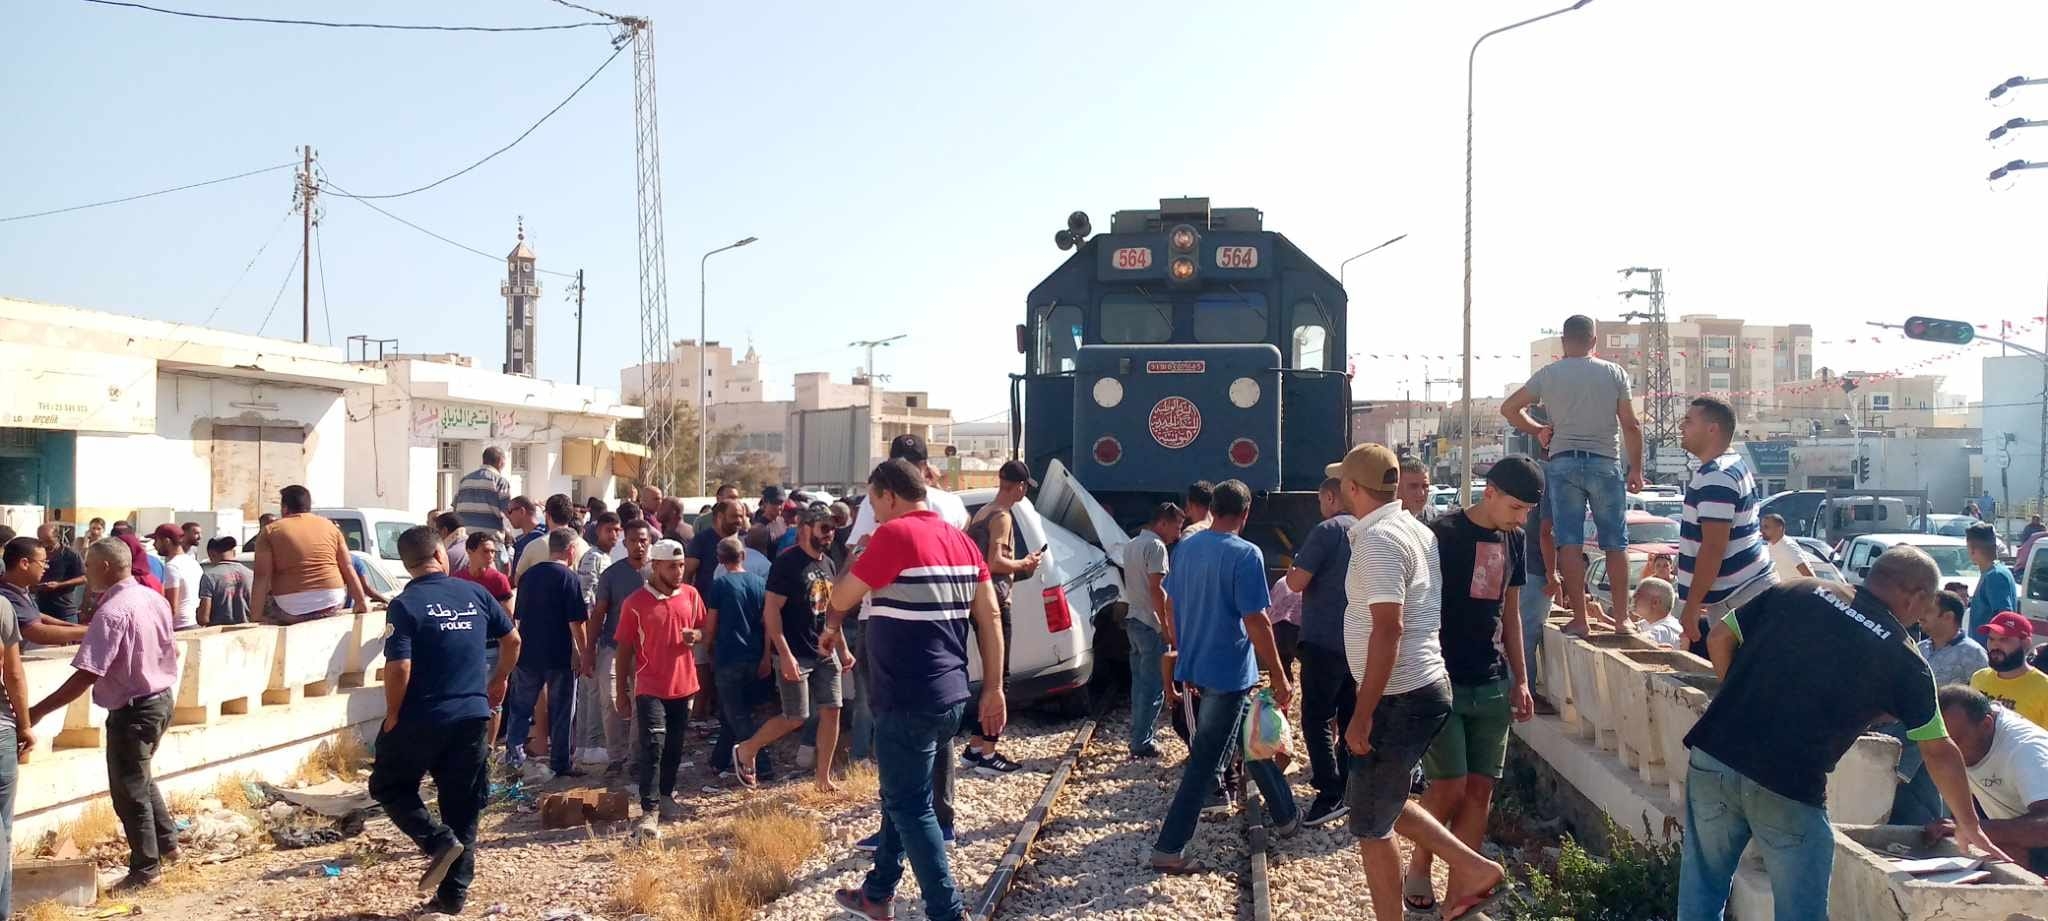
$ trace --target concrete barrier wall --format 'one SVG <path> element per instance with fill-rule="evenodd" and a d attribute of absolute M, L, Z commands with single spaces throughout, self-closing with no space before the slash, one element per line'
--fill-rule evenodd
<path fill-rule="evenodd" d="M 176 635 L 179 654 L 173 724 L 160 745 L 153 766 L 165 791 L 210 790 L 222 777 L 245 773 L 276 782 L 288 778 L 320 744 L 348 731 L 367 738 L 384 716 L 383 691 L 372 676 L 382 666 L 383 612 L 344 616 L 290 626 L 244 625 L 184 631 Z M 16 789 L 14 839 L 17 848 L 31 847 L 44 830 L 58 827 L 107 796 L 102 731 L 107 712 L 91 703 L 89 694 L 37 724 L 37 746 L 21 769 Z M 30 694 L 39 700 L 70 678 L 76 646 L 27 651 L 23 658 Z M 366 687 L 342 688 L 343 676 L 364 671 Z"/>

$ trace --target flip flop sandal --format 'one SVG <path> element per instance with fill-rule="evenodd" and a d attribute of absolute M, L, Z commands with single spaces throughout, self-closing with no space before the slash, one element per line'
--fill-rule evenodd
<path fill-rule="evenodd" d="M 1425 912 L 1435 909 L 1438 904 L 1433 891 L 1433 882 L 1426 880 L 1420 880 L 1404 877 L 1403 886 L 1403 899 L 1405 907 L 1410 911 Z"/>
<path fill-rule="evenodd" d="M 751 789 L 757 787 L 759 783 L 753 758 L 741 759 L 737 757 L 737 748 L 735 748 L 733 771 L 736 777 L 744 787 Z"/>
<path fill-rule="evenodd" d="M 1504 881 L 1498 881 L 1490 888 L 1484 892 L 1463 898 L 1449 906 L 1442 914 L 1443 921 L 1454 921 L 1491 904 L 1502 895 L 1505 889 Z"/>

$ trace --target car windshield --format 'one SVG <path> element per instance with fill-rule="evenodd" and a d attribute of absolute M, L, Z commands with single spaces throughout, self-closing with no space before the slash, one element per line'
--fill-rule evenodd
<path fill-rule="evenodd" d="M 1644 510 L 1653 515 L 1669 518 L 1676 518 L 1683 514 L 1683 499 L 1648 498 L 1644 502 Z"/>
<path fill-rule="evenodd" d="M 1936 520 L 1934 533 L 1945 536 L 1963 537 L 1967 535 L 1968 527 L 1977 522 L 1966 515 L 1952 519 L 1946 520 Z"/>
<path fill-rule="evenodd" d="M 1977 567 L 1970 557 L 1965 546 L 1947 545 L 1916 545 L 1915 546 L 1927 553 L 1936 563 L 1944 577 L 1957 576 L 1975 576 L 1980 574 Z"/>

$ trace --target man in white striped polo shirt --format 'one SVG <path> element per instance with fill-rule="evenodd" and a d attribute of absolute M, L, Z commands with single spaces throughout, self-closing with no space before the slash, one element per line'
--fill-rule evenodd
<path fill-rule="evenodd" d="M 1686 489 L 1681 527 L 1677 588 L 1685 603 L 1681 615 L 1684 641 L 1705 656 L 1703 614 L 1718 618 L 1744 604 L 1778 581 L 1760 531 L 1755 483 L 1743 457 L 1730 449 L 1735 426 L 1734 411 L 1725 401 L 1709 396 L 1694 397 L 1680 425 L 1681 447 L 1701 461 Z"/>

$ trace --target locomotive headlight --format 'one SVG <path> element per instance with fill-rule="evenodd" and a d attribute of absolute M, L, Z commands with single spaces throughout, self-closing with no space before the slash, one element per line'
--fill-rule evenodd
<path fill-rule="evenodd" d="M 1193 259 L 1186 257 L 1177 257 L 1171 261 L 1170 270 L 1173 281 L 1187 281 L 1193 278 L 1196 272 L 1196 268 Z"/>
<path fill-rule="evenodd" d="M 1119 405 L 1124 395 L 1124 388 L 1120 381 L 1111 377 L 1098 378 L 1092 388 L 1093 399 L 1099 407 L 1106 409 L 1114 408 Z"/>
<path fill-rule="evenodd" d="M 1241 409 L 1248 409 L 1257 404 L 1261 395 L 1261 389 L 1258 382 L 1248 377 L 1240 377 L 1233 381 L 1228 388 L 1228 396 L 1232 404 Z"/>
<path fill-rule="evenodd" d="M 1170 234 L 1170 246 L 1176 253 L 1192 253 L 1198 238 L 1194 229 L 1187 225 L 1181 225 L 1174 228 Z"/>

